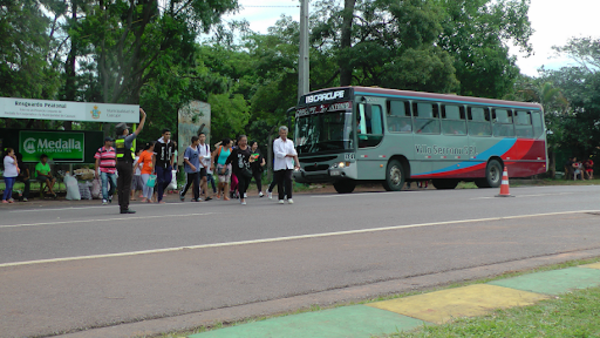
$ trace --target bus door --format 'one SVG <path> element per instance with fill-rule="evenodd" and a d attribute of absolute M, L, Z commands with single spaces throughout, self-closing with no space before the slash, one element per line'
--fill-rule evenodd
<path fill-rule="evenodd" d="M 443 138 L 434 150 L 434 159 L 436 160 L 433 165 L 433 171 L 443 173 L 443 177 L 451 178 L 456 177 L 461 169 L 465 167 L 462 163 L 469 160 L 470 155 L 469 140 L 467 133 L 466 109 L 463 105 L 455 103 L 440 103 L 441 117 L 441 133 Z M 460 177 L 464 177 L 464 173 L 460 173 Z"/>
<path fill-rule="evenodd" d="M 417 175 L 430 173 L 433 169 L 433 162 L 439 158 L 435 153 L 436 146 L 441 145 L 439 111 L 439 107 L 437 103 L 433 102 L 412 102 L 412 108 L 414 123 L 414 134 L 415 156 L 415 161 L 411 163 L 411 175 Z"/>
<path fill-rule="evenodd" d="M 385 177 L 385 171 L 387 164 L 387 159 L 381 145 L 384 135 L 383 108 L 381 101 L 386 102 L 382 99 L 369 97 L 368 101 L 357 99 L 355 114 L 356 122 L 356 132 L 358 148 L 356 154 L 356 161 L 358 168 L 358 177 L 363 180 L 383 180 Z"/>

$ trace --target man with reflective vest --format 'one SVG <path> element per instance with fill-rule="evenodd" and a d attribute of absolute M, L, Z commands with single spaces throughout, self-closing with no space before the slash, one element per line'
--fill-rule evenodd
<path fill-rule="evenodd" d="M 141 118 L 139 126 L 133 134 L 129 134 L 129 128 L 126 123 L 123 122 L 118 124 L 115 129 L 117 136 L 115 143 L 117 163 L 116 167 L 118 172 L 117 185 L 118 200 L 121 214 L 133 214 L 136 212 L 129 209 L 130 190 L 133 174 L 133 158 L 131 148 L 134 140 L 142 130 L 146 119 L 146 114 L 142 108 L 140 108 Z"/>

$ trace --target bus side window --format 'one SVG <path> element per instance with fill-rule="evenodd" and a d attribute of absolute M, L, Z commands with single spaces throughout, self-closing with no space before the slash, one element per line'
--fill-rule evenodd
<path fill-rule="evenodd" d="M 474 136 L 491 136 L 492 134 L 491 122 L 489 108 L 468 107 L 468 115 L 469 135 Z"/>
<path fill-rule="evenodd" d="M 410 106 L 408 102 L 404 101 L 394 101 L 388 100 L 387 103 L 388 110 L 387 119 L 388 131 L 392 132 L 401 133 L 408 133 L 412 132 L 412 121 L 410 111 Z"/>
<path fill-rule="evenodd" d="M 514 129 L 513 120 L 512 110 L 502 109 L 493 109 L 492 113 L 493 123 L 493 135 L 500 137 L 514 137 L 515 135 Z"/>
<path fill-rule="evenodd" d="M 438 106 L 435 102 L 434 104 L 430 103 L 414 102 L 413 105 L 413 111 L 415 118 L 415 133 L 428 134 L 439 134 L 440 132 Z"/>
<path fill-rule="evenodd" d="M 532 112 L 532 122 L 534 134 L 534 138 L 538 138 L 543 135 L 544 130 L 543 129 L 543 124 L 542 117 L 540 112 Z"/>
<path fill-rule="evenodd" d="M 444 134 L 449 135 L 466 135 L 466 125 L 464 107 L 452 105 L 442 105 L 442 129 Z"/>
<path fill-rule="evenodd" d="M 515 125 L 516 133 L 517 137 L 522 138 L 533 138 L 533 131 L 531 117 L 531 113 L 528 111 L 516 111 L 516 116 Z"/>

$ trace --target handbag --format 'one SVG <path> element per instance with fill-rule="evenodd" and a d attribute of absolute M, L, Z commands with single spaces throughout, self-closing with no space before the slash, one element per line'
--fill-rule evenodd
<path fill-rule="evenodd" d="M 253 177 L 253 173 L 252 170 L 247 167 L 242 167 L 244 168 L 240 168 L 241 173 L 243 177 L 247 178 L 251 178 Z"/>
<path fill-rule="evenodd" d="M 146 186 L 152 188 L 156 185 L 157 176 L 155 175 L 150 175 L 146 183 Z"/>

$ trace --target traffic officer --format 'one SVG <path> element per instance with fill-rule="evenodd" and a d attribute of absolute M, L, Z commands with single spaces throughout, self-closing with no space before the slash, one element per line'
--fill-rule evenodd
<path fill-rule="evenodd" d="M 115 143 L 117 162 L 117 166 L 116 166 L 118 173 L 117 184 L 118 200 L 121 214 L 133 214 L 136 212 L 129 209 L 130 190 L 133 173 L 133 159 L 130 148 L 131 148 L 134 140 L 143 128 L 146 118 L 146 114 L 142 108 L 140 108 L 141 120 L 139 126 L 133 134 L 129 134 L 129 128 L 125 122 L 118 123 L 115 129 L 117 136 Z"/>

